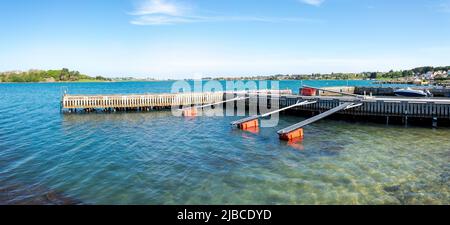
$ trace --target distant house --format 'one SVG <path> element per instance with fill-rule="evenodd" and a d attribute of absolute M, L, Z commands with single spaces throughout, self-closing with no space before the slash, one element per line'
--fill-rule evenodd
<path fill-rule="evenodd" d="M 434 78 L 434 73 L 431 71 L 427 72 L 425 75 L 424 73 L 424 78 L 429 80 Z"/>
<path fill-rule="evenodd" d="M 444 71 L 441 77 L 444 78 L 448 78 L 450 75 L 450 70 L 448 71 Z"/>
<path fill-rule="evenodd" d="M 433 73 L 433 77 L 434 79 L 438 79 L 447 78 L 448 76 L 448 71 L 437 71 Z"/>

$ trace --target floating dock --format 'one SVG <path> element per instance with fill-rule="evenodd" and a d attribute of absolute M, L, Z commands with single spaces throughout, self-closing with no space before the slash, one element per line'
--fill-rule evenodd
<path fill-rule="evenodd" d="M 376 86 L 369 87 L 339 86 L 334 87 L 325 87 L 321 90 L 317 90 L 316 94 L 322 96 L 338 96 L 340 91 L 341 92 L 349 93 L 359 95 L 387 96 L 395 96 L 394 92 L 401 88 L 389 87 L 374 87 Z M 420 90 L 427 90 L 435 97 L 450 97 L 450 87 L 446 87 L 424 86 L 415 86 L 411 89 Z M 300 92 L 304 88 L 300 89 Z"/>
<path fill-rule="evenodd" d="M 361 107 L 356 107 L 351 109 L 337 112 L 338 114 L 342 114 L 358 116 L 391 116 L 409 118 L 432 118 L 448 120 L 450 119 L 450 99 L 446 98 L 413 98 L 391 97 L 366 97 L 364 98 L 341 96 L 328 97 L 324 96 L 306 96 L 288 95 L 280 97 L 280 107 L 285 107 L 294 104 L 299 101 L 310 101 L 317 100 L 316 104 L 301 106 L 293 109 L 297 111 L 322 112 L 332 109 L 344 103 L 362 103 Z"/>

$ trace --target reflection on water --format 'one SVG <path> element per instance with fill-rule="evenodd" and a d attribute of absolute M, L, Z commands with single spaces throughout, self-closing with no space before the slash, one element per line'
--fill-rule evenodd
<path fill-rule="evenodd" d="M 276 131 L 305 119 L 300 117 L 282 116 L 279 125 L 273 128 L 261 128 L 252 132 L 233 129 L 229 124 L 239 117 L 197 117 L 193 118 L 173 117 L 170 111 L 163 111 L 139 113 L 83 114 L 61 115 L 59 111 L 59 83 L 0 86 L 0 173 L 0 203 L 13 204 L 135 204 L 450 204 L 450 163 L 450 129 L 445 128 L 433 129 L 323 120 L 305 128 L 305 139 L 292 142 L 279 141 Z M 121 84 L 102 84 L 77 84 L 73 87 L 77 91 L 99 92 L 104 87 L 109 91 L 142 88 L 151 89 L 149 84 L 130 84 L 129 88 Z"/>
<path fill-rule="evenodd" d="M 289 141 L 285 142 L 282 143 L 285 143 L 290 147 L 297 150 L 301 151 L 305 150 L 305 148 L 303 144 L 302 145 L 303 139 L 304 138 L 296 138 Z"/>
<path fill-rule="evenodd" d="M 103 112 L 97 113 L 89 113 L 85 114 L 81 113 L 75 114 L 64 114 L 63 119 L 63 126 L 70 126 L 74 124 L 89 122 L 92 123 L 107 123 L 110 121 L 119 121 L 129 123 L 139 123 L 143 120 L 150 119 L 156 119 L 161 118 L 166 119 L 172 116 L 172 112 L 169 110 L 165 110 L 155 111 L 157 110 L 149 112 L 126 112 L 104 113 Z M 184 119 L 193 119 L 187 117 Z"/>
<path fill-rule="evenodd" d="M 254 134 L 259 134 L 260 130 L 260 128 L 258 127 L 250 127 L 252 128 L 248 128 L 244 130 L 244 131 Z M 242 134 L 244 134 L 243 136 L 245 137 L 245 133 Z"/>

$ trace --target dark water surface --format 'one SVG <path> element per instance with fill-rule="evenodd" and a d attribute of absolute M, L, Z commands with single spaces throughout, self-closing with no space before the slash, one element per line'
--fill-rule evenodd
<path fill-rule="evenodd" d="M 159 111 L 142 113 L 82 114 L 62 115 L 59 110 L 62 86 L 68 87 L 70 93 L 96 94 L 101 93 L 126 93 L 169 92 L 172 82 L 144 82 L 138 83 L 14 84 L 0 84 L 0 204 L 255 204 L 450 204 L 450 128 L 429 128 L 394 126 L 326 120 L 307 126 L 303 143 L 289 144 L 279 140 L 275 131 L 300 121 L 302 117 L 282 116 L 278 127 L 260 129 L 257 134 L 232 129 L 228 123 L 240 117 L 205 117 L 191 118 L 173 117 L 170 111 Z M 301 82 L 287 81 L 280 84 L 280 88 L 292 88 L 296 93 Z M 314 81 L 310 85 L 330 86 L 347 84 L 337 81 Z M 368 85 L 367 81 L 355 81 L 350 84 Z"/>

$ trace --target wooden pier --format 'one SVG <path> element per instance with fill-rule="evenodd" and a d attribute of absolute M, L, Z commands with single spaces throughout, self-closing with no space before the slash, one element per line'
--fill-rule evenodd
<path fill-rule="evenodd" d="M 69 110 L 69 112 L 78 110 L 91 111 L 101 110 L 112 111 L 121 110 L 119 111 L 136 110 L 141 110 L 146 111 L 154 109 L 165 108 L 176 106 L 187 106 L 211 104 L 225 101 L 227 97 L 234 96 L 234 98 L 239 97 L 265 95 L 279 95 L 292 94 L 292 90 L 253 90 L 249 91 L 221 92 L 178 93 L 162 94 L 140 94 L 118 95 L 76 95 L 64 94 L 62 98 L 61 105 L 61 110 Z"/>
<path fill-rule="evenodd" d="M 279 101 L 279 107 L 295 114 L 300 115 L 316 115 L 327 111 L 346 103 L 359 104 L 358 107 L 338 111 L 333 113 L 333 115 L 345 115 L 351 118 L 355 118 L 359 116 L 372 117 L 384 117 L 388 123 L 390 118 L 395 119 L 400 118 L 402 122 L 406 124 L 410 121 L 416 119 L 431 119 L 434 125 L 437 121 L 450 121 L 450 98 L 413 98 L 391 97 L 375 97 L 354 95 L 344 96 L 307 96 L 293 95 L 290 90 L 257 90 L 253 91 L 219 92 L 185 93 L 159 94 L 103 95 L 74 95 L 64 94 L 61 103 L 62 110 L 71 112 L 79 110 L 86 112 L 102 110 L 103 111 L 148 111 L 154 109 L 167 108 L 175 106 L 193 106 L 210 105 L 235 99 L 245 99 L 245 104 L 259 104 L 261 100 L 257 98 L 264 95 L 273 100 Z M 248 118 L 236 121 L 233 125 L 247 122 L 261 118 L 263 115 L 258 115 Z M 281 110 L 275 109 L 273 112 L 278 112 Z"/>
<path fill-rule="evenodd" d="M 445 125 L 450 125 L 450 98 L 416 98 L 365 96 L 354 94 L 345 93 L 341 91 L 316 89 L 318 90 L 338 93 L 344 96 L 311 96 L 293 95 L 291 91 L 275 90 L 242 91 L 236 92 L 213 92 L 191 93 L 156 94 L 122 95 L 72 95 L 64 94 L 61 103 L 61 109 L 73 112 L 80 110 L 87 112 L 96 111 L 100 109 L 105 112 L 126 111 L 149 111 L 153 109 L 188 106 L 182 109 L 184 117 L 197 116 L 197 110 L 209 106 L 218 106 L 230 102 L 245 101 L 245 105 L 250 108 L 250 104 L 257 104 L 258 109 L 261 104 L 270 107 L 270 101 L 278 101 L 280 108 L 275 108 L 270 112 L 260 115 L 255 115 L 232 122 L 231 124 L 243 130 L 259 129 L 259 119 L 285 111 L 304 116 L 310 114 L 310 118 L 278 131 L 279 138 L 290 142 L 303 139 L 304 133 L 303 129 L 313 123 L 326 117 L 340 115 L 356 120 L 360 117 L 368 119 L 375 117 L 386 119 L 386 124 L 390 123 L 388 118 L 399 119 L 405 124 L 412 120 L 431 120 L 432 127 L 437 127 L 438 121 L 443 121 Z"/>
<path fill-rule="evenodd" d="M 132 95 L 96 95 L 92 96 L 76 95 L 64 95 L 62 103 L 63 109 L 98 109 L 121 108 L 147 108 L 151 109 L 155 107 L 168 107 L 174 105 L 187 105 L 206 104 L 224 100 L 223 99 L 223 93 L 190 93 L 186 94 L 154 94 Z"/>

